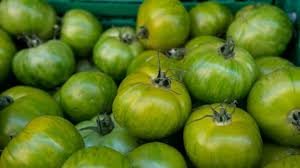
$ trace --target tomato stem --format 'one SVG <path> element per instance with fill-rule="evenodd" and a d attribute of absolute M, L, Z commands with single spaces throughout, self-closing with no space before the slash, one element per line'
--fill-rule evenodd
<path fill-rule="evenodd" d="M 139 27 L 139 29 L 137 33 L 137 37 L 141 39 L 147 39 L 149 37 L 149 33 L 148 29 L 144 26 L 140 26 L 142 27 Z"/>
<path fill-rule="evenodd" d="M 290 115 L 289 117 L 292 124 L 300 131 L 300 111 L 298 108 L 297 110 L 293 110 Z"/>
<path fill-rule="evenodd" d="M 186 49 L 184 48 L 173 48 L 165 52 L 165 55 L 169 57 L 169 58 L 173 58 L 174 59 L 179 60 L 183 58 L 186 52 Z"/>
<path fill-rule="evenodd" d="M 226 58 L 224 59 L 228 59 L 234 57 L 235 53 L 234 52 L 235 45 L 233 40 L 232 38 L 228 38 L 223 46 L 220 47 L 219 52 Z"/>
<path fill-rule="evenodd" d="M 161 68 L 160 58 L 160 54 L 158 50 L 158 72 L 157 77 L 153 79 L 153 83 L 158 86 L 161 87 L 170 88 L 171 84 L 171 79 L 167 77 L 167 73 L 162 71 Z"/>
<path fill-rule="evenodd" d="M 122 41 L 123 42 L 127 44 L 130 44 L 134 41 L 135 37 L 127 33 L 120 33 L 120 38 Z"/>
<path fill-rule="evenodd" d="M 108 114 L 104 113 L 101 117 L 103 118 L 100 118 L 99 114 L 98 117 L 96 121 L 97 122 L 97 126 L 99 130 L 99 133 L 104 136 L 105 135 L 109 134 L 114 128 L 114 124 L 111 117 Z"/>
<path fill-rule="evenodd" d="M 1 110 L 8 106 L 14 102 L 13 98 L 9 96 L 0 96 L 0 110 Z"/>
<path fill-rule="evenodd" d="M 30 35 L 24 34 L 20 37 L 23 39 L 24 39 L 28 47 L 31 48 L 36 47 L 43 43 L 42 39 L 41 39 L 36 35 L 34 34 Z"/>

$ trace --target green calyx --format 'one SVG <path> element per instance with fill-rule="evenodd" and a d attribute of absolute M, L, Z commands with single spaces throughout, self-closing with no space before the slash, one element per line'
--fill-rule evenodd
<path fill-rule="evenodd" d="M 19 39 L 24 40 L 27 46 L 30 48 L 36 47 L 42 44 L 43 42 L 41 38 L 40 38 L 35 34 L 27 35 L 29 34 L 24 34 L 20 36 L 19 35 Z"/>
<path fill-rule="evenodd" d="M 105 114 L 101 115 L 99 115 L 96 121 L 96 126 L 92 127 L 88 127 L 80 129 L 81 130 L 91 130 L 96 132 L 103 136 L 104 136 L 110 133 L 114 128 L 114 124 L 110 116 L 111 115 Z"/>
<path fill-rule="evenodd" d="M 290 121 L 292 125 L 294 125 L 297 129 L 298 130 L 300 131 L 300 109 L 295 109 L 297 110 L 293 110 L 290 114 L 289 117 L 289 121 Z"/>
<path fill-rule="evenodd" d="M 222 107 L 221 106 L 220 111 L 215 111 L 217 110 L 213 109 L 213 113 L 212 117 L 214 121 L 217 125 L 221 125 L 222 126 L 227 125 L 231 123 L 232 115 L 231 113 L 227 112 L 228 111 L 224 108 Z"/>
<path fill-rule="evenodd" d="M 170 58 L 178 60 L 181 60 L 184 56 L 186 53 L 186 49 L 184 48 L 174 48 L 172 49 L 171 49 L 165 52 L 165 55 Z"/>
<path fill-rule="evenodd" d="M 138 29 L 137 36 L 138 38 L 143 39 L 147 39 L 149 37 L 149 33 L 148 29 L 144 26 L 142 26 Z"/>
<path fill-rule="evenodd" d="M 122 40 L 121 41 L 127 44 L 131 44 L 135 39 L 135 36 L 132 35 L 127 33 L 120 33 L 119 36 L 121 37 L 118 37 Z"/>
<path fill-rule="evenodd" d="M 219 53 L 223 56 L 224 56 L 225 59 L 233 58 L 235 54 L 234 50 L 235 46 L 234 41 L 230 38 L 228 39 L 227 39 L 225 43 L 219 48 Z"/>

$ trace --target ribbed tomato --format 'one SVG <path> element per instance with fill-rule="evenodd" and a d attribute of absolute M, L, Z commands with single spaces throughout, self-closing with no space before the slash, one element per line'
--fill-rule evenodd
<path fill-rule="evenodd" d="M 267 4 L 258 4 L 254 5 L 250 5 L 243 8 L 236 14 L 236 17 L 232 24 L 229 27 L 227 33 L 227 37 L 233 38 L 237 45 L 249 51 L 254 58 L 261 57 L 271 55 L 281 55 L 286 48 L 292 36 L 292 24 L 290 20 L 285 12 L 279 8 L 275 6 Z"/>
<path fill-rule="evenodd" d="M 300 68 L 293 67 L 289 67 L 277 71 L 263 77 L 258 80 L 254 85 L 248 97 L 248 101 L 247 106 L 248 112 L 254 117 L 261 129 L 264 135 L 269 138 L 278 143 L 283 145 L 300 146 L 300 103 L 299 99 L 300 95 Z"/>
<path fill-rule="evenodd" d="M 262 152 L 262 141 L 258 127 L 254 119 L 245 111 L 232 105 L 224 104 L 213 104 L 211 105 L 206 105 L 196 108 L 189 118 L 184 129 L 184 142 L 185 148 L 189 157 L 196 167 L 203 168 L 251 168 L 258 167 Z"/>
<path fill-rule="evenodd" d="M 183 60 L 183 67 L 185 71 L 184 76 L 184 81 L 192 96 L 198 100 L 205 102 L 214 103 L 218 102 L 231 101 L 244 98 L 250 90 L 257 77 L 258 71 L 254 60 L 250 54 L 244 49 L 234 46 L 234 42 L 232 40 L 228 40 L 224 43 L 216 42 L 207 44 L 200 47 L 187 53 Z"/>
<path fill-rule="evenodd" d="M 82 139 L 80 135 L 74 126 L 68 121 L 60 117 L 54 116 L 42 116 L 34 119 L 12 140 L 4 150 L 1 156 L 0 161 L 0 168 L 57 168 L 62 166 L 66 159 L 79 149 L 83 148 L 84 144 Z"/>
<path fill-rule="evenodd" d="M 189 15 L 182 4 L 179 0 L 144 0 L 138 11 L 137 22 L 136 26 L 138 37 L 146 48 L 154 49 L 165 50 L 173 48 L 178 47 L 183 44 L 188 37 L 190 30 L 190 24 Z"/>

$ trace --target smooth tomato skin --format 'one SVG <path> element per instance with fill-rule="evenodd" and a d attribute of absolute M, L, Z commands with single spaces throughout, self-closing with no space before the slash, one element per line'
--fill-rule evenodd
<path fill-rule="evenodd" d="M 180 152 L 178 152 L 175 148 L 163 143 L 157 142 L 151 142 L 153 143 L 148 143 L 141 146 L 135 149 L 130 153 L 129 153 L 128 157 L 132 166 L 132 167 L 143 168 L 187 168 L 186 162 Z"/>
<path fill-rule="evenodd" d="M 71 48 L 66 44 L 58 40 L 52 40 L 33 48 L 25 49 L 21 50 L 14 56 L 13 61 L 13 71 L 18 80 L 25 84 L 37 87 L 46 89 L 50 89 L 55 87 L 65 82 L 72 74 L 75 70 L 75 60 Z"/>
<path fill-rule="evenodd" d="M 295 156 L 291 156 L 284 158 L 283 159 L 272 162 L 269 164 L 263 167 L 264 168 L 298 168 L 300 163 L 300 156 L 298 155 L 293 155 Z"/>
<path fill-rule="evenodd" d="M 153 50 L 147 50 L 141 53 L 133 59 L 129 66 L 127 70 L 127 75 L 134 73 L 138 71 L 139 71 L 145 67 L 159 68 L 158 67 L 158 56 L 159 54 L 160 63 L 162 68 L 166 70 L 169 69 L 169 71 L 175 71 L 175 72 L 180 68 L 179 66 L 180 62 L 174 59 L 168 58 L 167 56 L 160 52 Z"/>
<path fill-rule="evenodd" d="M 289 147 L 285 146 L 281 146 L 273 144 L 272 144 L 266 143 L 268 144 L 264 144 L 263 149 L 263 155 L 261 162 L 261 166 L 262 168 L 272 162 L 280 160 L 293 155 L 300 155 L 300 149 L 296 148 Z"/>
<path fill-rule="evenodd" d="M 200 47 L 200 46 L 204 45 L 208 43 L 222 43 L 226 41 L 222 39 L 214 36 L 206 35 L 200 35 L 202 36 L 198 36 L 192 39 L 186 43 L 185 48 L 188 52 L 189 52 Z"/>
<path fill-rule="evenodd" d="M 255 59 L 255 61 L 259 70 L 260 74 L 259 75 L 260 77 L 268 74 L 283 68 L 285 68 L 289 67 L 294 66 L 291 62 L 283 58 L 279 57 L 271 56 L 266 56 L 268 57 L 263 57 Z"/>
<path fill-rule="evenodd" d="M 237 47 L 234 50 L 234 56 L 230 58 L 226 58 L 219 52 L 220 48 L 224 43 L 217 42 L 204 45 L 190 52 L 184 57 L 183 61 L 184 69 L 187 73 L 184 73 L 184 81 L 191 95 L 196 99 L 203 102 L 211 103 L 238 100 L 243 98 L 247 95 L 251 88 L 257 77 L 258 71 L 254 60 L 249 53 L 245 50 L 241 48 Z"/>
<path fill-rule="evenodd" d="M 51 37 L 53 33 L 53 29 L 56 22 L 56 14 L 54 10 L 46 1 L 42 0 L 2 0 L 0 4 L 0 21 L 1 27 L 5 29 L 8 32 L 14 35 L 21 35 L 25 34 L 32 35 L 37 35 L 43 39 L 47 39 Z"/>
<path fill-rule="evenodd" d="M 78 124 L 76 126 L 84 140 L 85 144 L 85 147 L 102 146 L 104 146 L 110 148 L 123 154 L 127 154 L 128 153 L 138 146 L 139 146 L 138 139 L 129 134 L 129 132 L 125 129 L 121 127 L 113 120 L 113 124 L 114 126 L 113 130 L 109 133 L 105 135 L 101 135 L 101 134 L 93 130 L 81 130 L 81 129 L 89 127 L 96 127 L 97 125 L 96 121 L 97 117 L 97 116 L 90 120 L 81 122 Z"/>
<path fill-rule="evenodd" d="M 130 164 L 127 158 L 120 153 L 109 148 L 105 147 L 89 147 L 91 148 L 86 148 L 78 151 L 71 156 L 64 164 L 61 168 L 78 168 L 89 167 L 110 168 L 131 168 Z"/>
<path fill-rule="evenodd" d="M 263 134 L 278 144 L 296 146 L 300 146 L 300 137 L 299 130 L 296 126 L 292 124 L 290 115 L 291 115 L 293 110 L 299 110 L 300 102 L 299 103 L 300 89 L 299 85 L 300 77 L 300 69 L 295 67 L 291 67 L 282 69 L 265 76 L 259 79 L 254 85 L 249 94 L 247 102 L 247 107 L 248 111 L 255 119 L 260 127 Z"/>
<path fill-rule="evenodd" d="M 212 105 L 207 105 L 201 106 L 193 111 L 186 124 L 184 130 L 184 145 L 189 157 L 196 167 L 203 168 L 255 168 L 259 163 L 262 152 L 262 141 L 258 127 L 253 118 L 247 113 L 241 109 L 232 107 L 226 106 L 226 110 L 230 113 L 232 113 L 232 118 L 230 123 L 226 125 L 218 124 L 210 117 L 201 118 L 207 115 L 212 115 L 213 113 L 210 107 L 214 107 L 218 112 L 220 108 L 220 104 L 214 104 Z"/>
<path fill-rule="evenodd" d="M 0 86 L 2 86 L 10 74 L 11 72 L 11 64 L 13 57 L 16 52 L 16 49 L 14 44 L 10 37 L 6 32 L 1 29 L 0 30 Z"/>
<path fill-rule="evenodd" d="M 254 58 L 262 57 L 268 55 L 281 55 L 286 48 L 292 36 L 292 24 L 287 15 L 279 8 L 275 6 L 266 4 L 262 5 L 253 5 L 247 6 L 241 9 L 237 14 L 235 19 L 228 29 L 227 33 L 227 37 L 233 38 L 237 45 L 249 51 Z"/>
<path fill-rule="evenodd" d="M 226 32 L 227 29 L 230 24 L 234 18 L 232 13 L 229 8 L 217 2 L 213 2 L 209 1 L 211 2 L 203 2 L 198 4 L 194 7 L 191 10 L 189 14 L 190 14 L 191 24 L 191 33 L 193 37 L 204 35 L 215 35 L 213 36 L 221 35 Z"/>
<path fill-rule="evenodd" d="M 180 1 L 176 0 L 167 0 L 163 1 L 157 0 L 144 0 L 138 11 L 137 22 L 137 32 L 139 32 L 141 27 L 145 27 L 148 31 L 148 38 L 142 38 L 140 39 L 144 46 L 149 49 L 164 50 L 173 48 L 178 47 L 183 44 L 188 37 L 190 30 L 190 22 L 188 13 L 183 6 Z"/>
<path fill-rule="evenodd" d="M 63 116 L 63 112 L 58 103 L 56 103 L 54 99 L 47 93 L 39 89 L 34 88 L 27 86 L 15 86 L 1 93 L 1 96 L 10 96 L 14 102 L 0 111 L 0 148 L 4 148 L 8 143 L 11 139 L 10 136 L 15 136 L 22 131 L 25 126 L 33 119 L 40 116 L 45 115 Z"/>
<path fill-rule="evenodd" d="M 134 58 L 143 51 L 143 47 L 141 43 L 136 39 L 134 29 L 127 27 L 119 27 L 115 28 L 112 28 L 105 31 L 98 41 L 94 49 L 93 56 L 93 60 L 95 64 L 100 70 L 109 75 L 116 81 L 120 81 L 126 76 L 126 72 L 129 65 Z M 131 38 L 129 43 L 125 41 L 126 36 Z"/>
<path fill-rule="evenodd" d="M 68 121 L 60 117 L 54 116 L 42 116 L 34 119 L 27 125 L 22 132 L 17 135 L 8 145 L 4 150 L 1 156 L 0 161 L 0 167 L 7 168 L 19 168 L 23 167 L 30 168 L 38 168 L 36 167 L 50 168 L 61 167 L 65 160 L 75 152 L 80 149 L 84 147 L 83 141 L 80 135 L 74 126 Z"/>
<path fill-rule="evenodd" d="M 61 103 L 64 111 L 73 122 L 78 122 L 90 119 L 94 117 L 95 115 L 109 111 L 111 107 L 110 107 L 115 96 L 117 91 L 117 87 L 113 80 L 108 76 L 102 72 L 92 71 L 82 72 L 77 73 L 70 77 L 70 78 L 62 87 L 60 93 L 61 99 Z"/>
<path fill-rule="evenodd" d="M 73 50 L 75 55 L 79 57 L 88 57 L 92 52 L 92 50 L 94 46 L 99 38 L 103 28 L 101 24 L 95 16 L 94 16 L 89 12 L 85 10 L 77 9 L 72 9 L 67 12 L 64 16 L 62 20 L 62 24 L 60 36 L 61 40 L 68 44 Z"/>
<path fill-rule="evenodd" d="M 170 88 L 160 87 L 153 83 L 153 79 L 157 77 L 157 68 L 148 67 L 135 73 L 133 73 L 126 77 L 119 86 L 118 93 L 113 103 L 113 115 L 118 124 L 125 128 L 134 136 L 144 139 L 156 139 L 165 137 L 179 130 L 184 124 L 191 111 L 191 99 L 185 87 L 181 82 L 172 79 Z"/>

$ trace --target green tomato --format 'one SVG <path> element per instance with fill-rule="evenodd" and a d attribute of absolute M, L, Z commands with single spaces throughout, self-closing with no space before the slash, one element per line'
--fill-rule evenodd
<path fill-rule="evenodd" d="M 263 149 L 263 153 L 261 163 L 261 167 L 263 167 L 268 164 L 273 162 L 276 161 L 280 160 L 293 155 L 300 155 L 300 149 L 296 148 L 289 147 L 276 145 L 272 144 L 264 144 Z"/>
<path fill-rule="evenodd" d="M 300 94 L 300 69 L 295 67 L 290 67 L 288 68 L 282 69 L 265 76 L 259 79 L 254 85 L 248 97 L 248 101 L 247 106 L 248 111 L 256 120 L 261 129 L 265 136 L 273 140 L 273 141 L 283 145 L 300 146 L 300 104 L 299 100 Z"/>
<path fill-rule="evenodd" d="M 269 164 L 263 167 L 264 168 L 299 168 L 300 162 L 300 155 L 293 155 L 295 156 L 290 156 L 280 160 L 272 162 Z"/>
<path fill-rule="evenodd" d="M 62 116 L 62 111 L 58 103 L 56 103 L 54 99 L 47 93 L 39 89 L 34 88 L 26 86 L 16 86 L 5 91 L 0 95 L 0 99 L 6 98 L 11 99 L 7 104 L 0 109 L 0 148 L 4 148 L 12 138 L 16 136 L 31 120 L 39 116 L 45 115 L 49 115 Z"/>
<path fill-rule="evenodd" d="M 190 13 L 191 23 L 191 30 L 192 36 L 210 35 L 214 35 L 219 36 L 225 33 L 228 27 L 232 21 L 233 19 L 233 15 L 229 8 L 217 2 L 213 2 L 209 1 L 210 2 L 204 2 L 200 3 L 191 9 Z"/>
<path fill-rule="evenodd" d="M 127 158 L 120 153 L 109 148 L 103 147 L 89 147 L 91 148 L 87 148 L 80 150 L 72 155 L 64 164 L 61 168 L 93 168 L 91 167 L 100 168 L 131 168 L 130 164 Z"/>
<path fill-rule="evenodd" d="M 271 56 L 267 56 L 269 57 L 263 57 L 255 59 L 255 61 L 260 72 L 260 76 L 263 76 L 278 70 L 280 69 L 289 67 L 294 66 L 293 63 L 292 63 L 287 60 L 283 58 Z"/>
<path fill-rule="evenodd" d="M 56 90 L 53 95 L 54 100 L 60 105 L 61 105 L 61 99 L 60 92 L 60 88 Z"/>
<path fill-rule="evenodd" d="M 2 0 L 0 4 L 0 23 L 2 27 L 8 32 L 14 35 L 36 35 L 41 38 L 46 39 L 50 38 L 53 34 L 54 26 L 56 22 L 56 14 L 53 8 L 44 0 Z"/>
<path fill-rule="evenodd" d="M 88 60 L 84 59 L 79 61 L 78 60 L 76 68 L 76 72 L 92 71 L 99 71 L 99 69 L 93 64 Z"/>
<path fill-rule="evenodd" d="M 243 8 L 237 13 L 236 18 L 233 23 L 229 27 L 227 33 L 227 37 L 233 38 L 237 45 L 249 51 L 254 58 L 260 57 L 268 55 L 280 55 L 286 48 L 292 36 L 292 24 L 285 12 L 278 7 L 266 4 L 259 4 L 257 5 L 253 5 L 247 6 Z"/>
<path fill-rule="evenodd" d="M 100 113 L 109 112 L 111 108 L 112 103 L 117 91 L 117 87 L 113 80 L 108 76 L 100 72 L 94 71 L 89 71 L 87 72 L 80 72 L 72 76 L 62 87 L 60 91 L 61 101 L 62 106 L 65 112 L 73 121 L 78 122 L 90 119 Z"/>
<path fill-rule="evenodd" d="M 213 104 L 211 105 L 205 105 L 198 108 L 192 113 L 188 120 L 184 129 L 184 142 L 185 148 L 189 157 L 196 167 L 203 168 L 255 168 L 259 163 L 262 152 L 262 140 L 260 134 L 259 129 L 254 120 L 248 113 L 237 107 L 225 104 Z"/>
<path fill-rule="evenodd" d="M 189 15 L 179 0 L 163 0 L 165 1 L 157 0 L 144 0 L 138 11 L 137 22 L 137 33 L 139 38 L 145 47 L 148 48 L 161 50 L 165 50 L 173 48 L 178 47 L 183 44 L 188 37 L 190 29 L 190 24 Z"/>
<path fill-rule="evenodd" d="M 42 88 L 50 89 L 55 87 L 63 83 L 71 76 L 75 69 L 75 60 L 72 51 L 68 45 L 60 41 L 56 40 L 52 40 L 33 48 L 25 49 L 21 50 L 14 56 L 13 61 L 13 71 L 16 76 L 18 80 L 25 84 Z"/>
<path fill-rule="evenodd" d="M 177 61 L 173 59 L 168 58 L 166 55 L 160 52 L 153 50 L 148 50 L 143 52 L 133 59 L 127 70 L 127 75 L 134 73 L 143 69 L 146 67 L 149 67 L 156 68 L 159 66 L 158 63 L 158 57 L 162 68 L 163 69 L 176 72 L 180 67 L 179 66 L 180 63 Z"/>
<path fill-rule="evenodd" d="M 113 118 L 108 115 L 104 114 L 104 115 L 97 116 L 95 117 L 91 120 L 83 121 L 76 125 L 76 127 L 79 131 L 84 140 L 85 144 L 85 147 L 100 146 L 104 146 L 115 150 L 123 154 L 126 154 L 131 151 L 139 145 L 138 143 L 138 139 L 129 134 L 129 132 L 125 129 L 119 126 L 113 119 Z"/>
<path fill-rule="evenodd" d="M 130 153 L 129 153 L 128 157 L 133 168 L 187 168 L 186 162 L 180 152 L 178 152 L 175 148 L 163 143 L 157 142 L 151 142 L 153 143 L 148 143 L 141 146 L 135 149 Z"/>
<path fill-rule="evenodd" d="M 214 36 L 204 35 L 203 36 L 199 36 L 192 39 L 185 45 L 185 49 L 189 52 L 193 50 L 198 48 L 203 45 L 208 44 L 208 43 L 213 45 L 215 43 L 223 43 L 226 41 L 222 39 Z"/>
<path fill-rule="evenodd" d="M 16 50 L 15 46 L 13 42 L 7 33 L 1 29 L 0 30 L 0 86 L 2 86 L 10 74 L 11 70 L 11 63 Z"/>
<path fill-rule="evenodd" d="M 80 149 L 84 146 L 83 141 L 80 135 L 74 126 L 68 121 L 60 117 L 54 116 L 42 116 L 32 120 L 24 129 L 24 130 L 15 137 L 8 145 L 4 150 L 1 156 L 0 161 L 0 167 L 7 168 L 36 168 L 40 167 L 47 168 L 54 168 L 61 167 L 65 160 L 75 152 Z"/>
<path fill-rule="evenodd" d="M 187 90 L 186 89 L 183 84 L 176 80 L 169 79 L 169 74 L 164 71 L 160 71 L 157 75 L 157 68 L 152 68 L 148 67 L 143 70 L 131 74 L 125 78 L 119 86 L 118 93 L 113 103 L 113 114 L 115 119 L 121 126 L 125 128 L 133 135 L 139 138 L 146 139 L 156 139 L 165 137 L 179 130 L 183 126 L 191 111 L 191 100 Z"/>
<path fill-rule="evenodd" d="M 135 32 L 132 28 L 128 27 L 118 27 L 116 28 L 112 28 L 105 31 L 99 40 L 94 48 L 93 57 L 94 62 L 99 69 L 105 73 L 111 76 L 115 81 L 120 81 L 126 76 L 126 72 L 129 65 L 134 58 L 143 51 L 142 44 L 137 40 L 135 36 Z"/>
<path fill-rule="evenodd" d="M 232 41 L 228 41 L 224 43 L 217 42 L 204 45 L 188 53 L 184 58 L 183 63 L 185 72 L 184 75 L 184 81 L 192 96 L 199 101 L 211 103 L 229 101 L 245 98 L 250 90 L 257 77 L 258 71 L 254 60 L 246 50 L 238 47 L 234 47 Z"/>
<path fill-rule="evenodd" d="M 92 50 L 102 32 L 102 26 L 98 19 L 89 12 L 84 10 L 78 9 L 72 9 L 67 12 L 64 16 L 62 20 L 62 24 L 60 36 L 61 36 L 61 40 L 71 46 L 76 56 L 81 57 L 88 57 L 92 52 Z"/>

